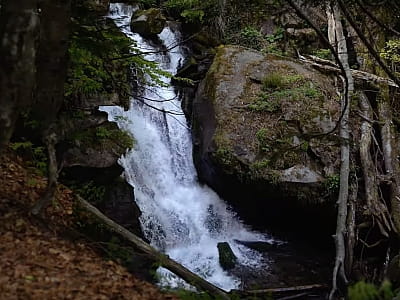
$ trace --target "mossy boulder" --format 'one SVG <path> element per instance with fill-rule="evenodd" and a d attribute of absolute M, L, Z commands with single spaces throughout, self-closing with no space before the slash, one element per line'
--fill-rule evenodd
<path fill-rule="evenodd" d="M 160 33 L 163 29 L 165 25 L 167 20 L 160 9 L 154 8 L 149 8 L 151 9 L 137 11 L 132 17 L 131 23 L 131 27 L 132 31 L 140 34 L 145 37 L 153 37 Z"/>
<path fill-rule="evenodd" d="M 316 216 L 320 214 L 325 221 L 326 214 L 321 214 L 321 208 L 329 205 L 328 214 L 334 215 L 332 196 L 334 189 L 327 191 L 326 184 L 329 178 L 336 178 L 339 165 L 339 144 L 336 134 L 318 135 L 334 128 L 338 117 L 339 103 L 332 79 L 295 60 L 270 55 L 266 56 L 256 51 L 234 46 L 223 46 L 218 48 L 214 61 L 206 76 L 199 86 L 193 105 L 194 160 L 201 180 L 208 184 L 251 219 L 253 223 L 258 221 L 265 222 L 270 213 L 272 219 L 282 222 L 284 218 L 299 217 L 300 208 Z"/>
<path fill-rule="evenodd" d="M 217 244 L 217 246 L 219 254 L 219 262 L 221 266 L 224 270 L 229 270 L 234 268 L 236 263 L 237 258 L 233 252 L 228 242 L 221 242 Z"/>

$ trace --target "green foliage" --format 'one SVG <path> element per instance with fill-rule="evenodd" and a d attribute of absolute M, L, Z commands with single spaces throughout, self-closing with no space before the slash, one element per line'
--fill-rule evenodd
<path fill-rule="evenodd" d="M 178 14 L 183 18 L 185 22 L 190 23 L 202 23 L 213 17 L 218 8 L 217 7 L 217 1 L 213 0 L 171 0 L 167 0 L 165 4 L 166 8 Z"/>
<path fill-rule="evenodd" d="M 68 71 L 67 81 L 65 87 L 65 95 L 69 98 L 78 98 L 82 96 L 88 97 L 98 94 L 108 94 L 116 92 L 121 96 L 125 97 L 130 94 L 131 87 L 128 83 L 129 70 L 134 69 L 137 79 L 143 81 L 149 81 L 149 83 L 154 85 L 159 84 L 164 86 L 166 85 L 161 79 L 162 76 L 171 77 L 170 73 L 161 70 L 155 62 L 147 61 L 143 56 L 132 40 L 120 32 L 111 20 L 105 21 L 93 16 L 84 3 L 78 3 L 73 12 L 72 33 L 69 50 L 70 63 Z"/>
<path fill-rule="evenodd" d="M 259 149 L 262 152 L 266 152 L 270 151 L 269 143 L 270 141 L 270 137 L 269 132 L 267 129 L 263 128 L 264 129 L 260 129 L 256 134 L 256 137 L 258 141 Z"/>
<path fill-rule="evenodd" d="M 318 57 L 324 59 L 330 59 L 332 56 L 331 51 L 328 49 L 318 49 L 314 51 L 313 54 Z"/>
<path fill-rule="evenodd" d="M 265 159 L 258 161 L 252 164 L 251 167 L 252 169 L 257 170 L 268 168 L 270 165 L 270 160 L 266 159 Z"/>
<path fill-rule="evenodd" d="M 266 40 L 271 43 L 274 43 L 279 41 L 283 39 L 284 37 L 284 29 L 280 27 L 275 30 L 274 34 L 268 35 L 266 36 Z"/>
<path fill-rule="evenodd" d="M 231 165 L 233 159 L 231 150 L 227 149 L 228 148 L 219 147 L 216 152 L 216 158 L 223 164 L 227 165 Z"/>
<path fill-rule="evenodd" d="M 390 282 L 386 280 L 382 282 L 380 287 L 375 286 L 374 284 L 368 283 L 361 281 L 349 287 L 348 294 L 349 300 L 389 300 L 398 299 L 400 296 L 400 291 L 394 291 Z"/>
<path fill-rule="evenodd" d="M 83 130 L 78 131 L 73 134 L 71 138 L 71 142 L 76 142 L 87 147 L 91 147 L 95 148 L 100 147 L 108 147 L 112 146 L 111 143 L 118 145 L 124 149 L 129 149 L 133 148 L 134 144 L 134 139 L 129 133 L 118 128 L 111 126 L 100 126 Z"/>
<path fill-rule="evenodd" d="M 27 158 L 27 162 L 28 166 L 32 168 L 39 174 L 46 177 L 48 165 L 48 160 L 46 150 L 43 146 L 35 146 L 32 142 L 28 141 L 22 142 L 15 142 L 10 144 L 10 148 L 14 150 L 18 154 L 22 156 Z"/>
<path fill-rule="evenodd" d="M 328 194 L 333 195 L 337 194 L 338 190 L 339 192 L 340 182 L 340 177 L 338 174 L 334 174 L 327 177 L 324 183 L 325 189 L 327 190 Z"/>
<path fill-rule="evenodd" d="M 98 204 L 103 202 L 104 200 L 105 193 L 106 189 L 105 186 L 95 184 L 92 180 L 87 182 L 73 182 L 69 183 L 69 187 L 75 192 L 85 199 L 86 200 L 94 204 Z"/>
<path fill-rule="evenodd" d="M 396 63 L 400 63 L 400 39 L 396 39 L 394 40 L 389 40 L 386 44 L 381 54 L 381 56 L 391 62 Z"/>
<path fill-rule="evenodd" d="M 240 45 L 258 50 L 262 50 L 264 43 L 264 39 L 261 33 L 255 28 L 251 26 L 248 26 L 244 28 L 239 32 L 239 41 Z"/>

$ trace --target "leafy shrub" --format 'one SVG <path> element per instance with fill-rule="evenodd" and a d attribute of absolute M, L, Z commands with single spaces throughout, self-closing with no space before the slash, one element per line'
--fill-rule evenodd
<path fill-rule="evenodd" d="M 244 46 L 255 49 L 260 50 L 263 48 L 263 37 L 259 30 L 251 26 L 247 26 L 240 31 L 239 36 L 239 43 Z"/>
<path fill-rule="evenodd" d="M 270 149 L 268 145 L 269 143 L 269 132 L 267 129 L 263 128 L 256 133 L 256 137 L 258 141 L 260 151 L 264 152 L 268 152 Z"/>
<path fill-rule="evenodd" d="M 386 280 L 382 282 L 380 287 L 375 286 L 374 284 L 368 283 L 361 281 L 349 287 L 348 294 L 349 300 L 392 300 L 400 298 L 400 290 L 394 291 L 390 282 Z"/>
<path fill-rule="evenodd" d="M 217 9 L 217 1 L 213 0 L 170 0 L 166 0 L 165 7 L 179 15 L 183 18 L 185 22 L 190 23 L 201 23 L 206 21 L 214 16 Z"/>

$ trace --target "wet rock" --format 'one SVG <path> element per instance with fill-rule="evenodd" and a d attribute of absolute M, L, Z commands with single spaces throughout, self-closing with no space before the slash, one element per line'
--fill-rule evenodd
<path fill-rule="evenodd" d="M 162 14 L 161 9 L 151 8 L 146 10 L 141 10 L 135 13 L 132 17 L 131 23 L 131 27 L 132 31 L 140 34 L 145 37 L 154 37 L 162 31 L 166 23 L 166 17 Z"/>
<path fill-rule="evenodd" d="M 106 197 L 107 201 L 103 205 L 103 210 L 105 214 L 116 222 L 137 235 L 143 238 L 143 234 L 140 229 L 140 224 L 139 219 L 141 212 L 139 208 L 134 200 L 134 191 L 133 187 L 126 182 L 123 178 L 118 178 L 112 182 L 112 184 L 107 187 L 106 192 Z"/>
<path fill-rule="evenodd" d="M 229 270 L 234 268 L 236 263 L 237 258 L 233 252 L 228 242 L 221 242 L 217 244 L 217 246 L 219 254 L 219 260 L 221 267 L 225 270 Z"/>
<path fill-rule="evenodd" d="M 108 10 L 110 5 L 110 0 L 90 0 L 89 2 L 89 6 L 95 11 L 99 13 L 103 14 L 107 13 Z"/>
<path fill-rule="evenodd" d="M 234 241 L 245 246 L 251 249 L 255 250 L 259 252 L 269 252 L 269 251 L 278 249 L 278 244 L 274 243 L 267 242 L 261 241 L 242 241 L 236 240 Z"/>

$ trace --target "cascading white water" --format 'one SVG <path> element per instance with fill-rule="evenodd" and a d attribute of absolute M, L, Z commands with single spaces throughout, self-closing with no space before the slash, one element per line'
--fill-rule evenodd
<path fill-rule="evenodd" d="M 207 280 L 226 290 L 238 287 L 240 280 L 229 275 L 220 267 L 217 246 L 217 242 L 228 242 L 237 257 L 240 264 L 261 267 L 261 255 L 235 242 L 235 240 L 267 240 L 266 236 L 249 231 L 238 219 L 230 209 L 209 187 L 199 184 L 192 158 L 192 144 L 190 132 L 186 126 L 186 121 L 181 109 L 179 100 L 172 87 L 147 86 L 142 98 L 153 99 L 144 101 L 160 110 L 153 109 L 132 98 L 130 109 L 125 111 L 118 107 L 102 107 L 101 109 L 108 112 L 110 120 L 117 120 L 119 126 L 133 135 L 136 141 L 134 149 L 120 159 L 120 164 L 124 167 L 126 179 L 135 187 L 135 199 L 142 212 L 140 219 L 143 232 L 153 245 Z M 137 34 L 131 32 L 129 25 L 134 7 L 112 2 L 109 17 L 113 19 L 123 32 L 135 41 L 138 48 L 154 53 L 157 49 Z M 184 58 L 182 49 L 178 46 L 167 52 L 148 54 L 145 59 L 158 62 L 160 68 L 174 74 Z M 166 48 L 179 42 L 179 34 L 168 27 L 158 36 Z M 176 286 L 180 281 L 166 270 L 160 270 L 162 284 Z M 171 81 L 167 78 L 161 78 L 166 84 Z"/>

